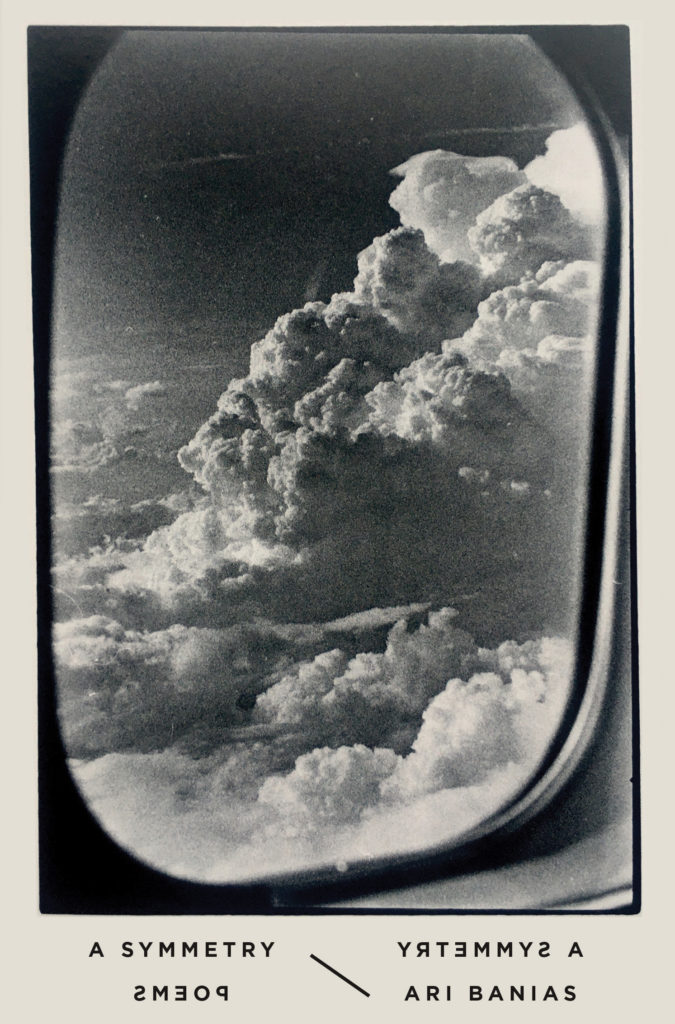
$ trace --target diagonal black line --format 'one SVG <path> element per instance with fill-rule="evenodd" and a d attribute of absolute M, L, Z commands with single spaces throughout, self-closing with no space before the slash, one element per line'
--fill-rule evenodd
<path fill-rule="evenodd" d="M 312 959 L 331 972 L 342 980 L 349 984 L 360 992 L 366 997 L 370 997 L 370 993 L 365 990 L 357 984 L 326 963 L 314 954 L 310 954 L 310 958 Z"/>

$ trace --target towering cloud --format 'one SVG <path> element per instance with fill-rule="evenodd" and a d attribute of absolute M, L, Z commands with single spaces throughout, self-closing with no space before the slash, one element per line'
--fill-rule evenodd
<path fill-rule="evenodd" d="M 568 260 L 587 257 L 592 254 L 592 241 L 584 227 L 575 220 L 557 195 L 535 185 L 527 183 L 500 197 L 477 217 L 475 224 L 468 232 L 469 242 L 479 258 L 482 270 L 500 284 L 517 283 L 525 276 L 535 274 L 545 261 Z"/>
<path fill-rule="evenodd" d="M 123 540 L 58 565 L 56 578 L 66 619 L 54 630 L 63 730 L 85 792 L 122 841 L 168 868 L 210 879 L 237 877 L 276 862 L 285 866 L 406 849 L 404 820 L 424 820 L 420 839 L 438 842 L 490 812 L 527 778 L 547 748 L 564 704 L 570 669 L 570 648 L 562 637 L 572 624 L 575 569 L 567 564 L 578 523 L 578 494 L 597 302 L 597 199 L 568 187 L 567 154 L 585 135 L 554 132 L 547 153 L 522 171 L 506 157 L 471 158 L 443 151 L 416 154 L 393 172 L 401 179 L 390 200 L 403 222 L 360 253 L 353 290 L 284 314 L 251 350 L 249 373 L 229 383 L 216 409 L 178 456 L 201 496 L 172 508 L 173 517 L 142 539 Z M 158 792 L 158 810 L 146 827 L 114 805 L 112 786 L 130 787 L 136 771 L 139 807 Z M 119 391 L 130 414 L 161 398 L 162 384 L 155 380 Z M 69 425 L 85 461 L 107 457 L 106 438 Z M 192 823 L 192 851 L 166 839 L 168 818 L 183 815 Z"/>
<path fill-rule="evenodd" d="M 478 215 L 500 197 L 526 181 L 525 175 L 512 160 L 504 157 L 467 157 L 440 150 L 415 155 L 391 172 L 403 179 L 390 197 L 390 204 L 400 215 L 402 224 L 422 231 L 428 246 L 445 262 L 461 259 L 473 261 L 475 256 L 468 242 L 468 234 Z"/>

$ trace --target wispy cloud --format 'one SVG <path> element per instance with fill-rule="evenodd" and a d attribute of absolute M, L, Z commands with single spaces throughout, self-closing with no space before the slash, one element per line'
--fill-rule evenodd
<path fill-rule="evenodd" d="M 564 129 L 565 125 L 553 122 L 548 122 L 541 124 L 505 125 L 499 126 L 475 126 L 459 128 L 441 128 L 423 133 L 419 138 L 427 138 L 441 136 L 494 135 L 537 133 L 547 131 L 552 131 Z"/>
<path fill-rule="evenodd" d="M 234 161 L 239 161 L 251 159 L 258 154 L 247 154 L 232 152 L 220 152 L 216 154 L 208 154 L 200 156 L 196 156 L 174 161 L 160 161 L 149 165 L 149 170 L 160 170 L 172 168 L 182 168 Z"/>

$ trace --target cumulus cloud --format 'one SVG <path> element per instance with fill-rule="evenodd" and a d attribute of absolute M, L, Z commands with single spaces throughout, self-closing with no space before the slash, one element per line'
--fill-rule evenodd
<path fill-rule="evenodd" d="M 557 194 L 568 210 L 584 222 L 599 225 L 603 219 L 605 203 L 602 172 L 596 148 L 588 128 L 581 123 L 570 128 L 552 132 L 546 143 L 546 153 L 534 159 L 525 169 L 526 176 L 535 185 Z"/>
<path fill-rule="evenodd" d="M 110 479 L 115 472 L 133 475 L 134 468 L 149 460 L 156 464 L 170 460 L 174 465 L 176 449 L 184 438 L 181 425 L 168 401 L 169 389 L 160 379 L 136 383 L 131 379 L 106 377 L 104 364 L 90 365 L 90 361 L 67 360 L 56 367 L 51 384 L 53 414 L 50 440 L 51 468 L 58 476 L 57 485 L 77 487 L 78 479 L 94 476 L 99 487 L 101 479 Z M 87 368 L 74 370 L 71 366 L 80 366 L 83 361 Z"/>
<path fill-rule="evenodd" d="M 62 420 L 56 423 L 52 438 L 52 468 L 56 471 L 87 471 L 103 467 L 121 458 L 133 458 L 137 450 L 131 445 L 121 447 L 103 431 L 101 427 L 95 424 L 71 420 Z"/>
<path fill-rule="evenodd" d="M 458 324 L 470 325 L 480 293 L 480 277 L 474 267 L 463 261 L 440 263 L 436 255 L 427 245 L 423 231 L 410 228 L 399 228 L 375 240 L 358 258 L 359 272 L 354 283 L 355 295 L 369 303 L 404 334 L 422 335 L 428 349 L 440 338 L 457 333 Z"/>
<path fill-rule="evenodd" d="M 349 747 L 343 746 L 336 749 L 329 747 L 315 750 L 298 758 L 294 770 L 285 778 L 271 776 L 260 789 L 259 799 L 262 804 L 269 804 L 282 819 L 281 830 L 285 834 L 336 827 L 357 822 L 366 808 L 374 806 L 380 801 L 380 785 L 393 771 L 399 759 L 391 750 L 376 748 L 372 750 L 362 744 Z"/>
<path fill-rule="evenodd" d="M 505 375 L 473 370 L 461 354 L 423 356 L 384 381 L 368 367 L 343 359 L 325 374 L 325 382 L 296 401 L 282 430 L 261 424 L 268 414 L 267 397 L 254 399 L 236 381 L 221 400 L 220 408 L 181 453 L 181 462 L 209 494 L 202 504 L 154 533 L 140 551 L 131 553 L 108 584 L 119 592 L 151 591 L 168 606 L 221 597 L 231 615 L 237 603 L 257 601 L 258 614 L 273 614 L 280 598 L 290 603 L 291 614 L 333 617 L 359 611 L 364 600 L 375 607 L 424 596 L 423 589 L 446 575 L 446 591 L 457 586 L 472 559 L 475 572 L 482 573 L 480 547 L 488 551 L 490 530 L 484 509 L 457 478 L 458 469 L 480 458 L 479 471 L 491 471 L 498 486 L 503 479 L 532 480 L 543 491 L 550 454 L 545 430 L 530 419 L 515 397 Z M 410 548 L 410 560 L 403 564 L 397 556 L 402 547 Z M 318 572 L 325 582 L 319 591 L 310 584 Z M 394 563 L 397 567 L 385 577 L 380 566 Z M 455 547 L 448 548 L 448 531 L 457 535 Z M 505 530 L 511 514 L 505 508 L 501 530 Z M 425 532 L 425 546 L 418 546 L 414 538 Z M 529 547 L 537 540 L 530 530 Z"/>
<path fill-rule="evenodd" d="M 83 550 L 103 546 L 114 539 L 143 539 L 161 526 L 170 524 L 182 512 L 188 511 L 194 502 L 188 492 L 184 491 L 157 498 L 150 498 L 130 503 L 120 498 L 96 494 L 77 504 L 62 497 L 56 505 L 52 519 L 54 532 L 55 547 L 61 560 L 73 557 Z"/>
<path fill-rule="evenodd" d="M 313 302 L 278 319 L 273 329 L 259 342 L 252 346 L 249 378 L 234 382 L 228 390 L 231 396 L 242 392 L 254 400 L 257 413 L 272 432 L 285 425 L 281 415 L 271 418 L 272 414 L 291 413 L 295 402 L 322 382 L 326 376 L 347 354 L 358 365 L 369 363 L 386 371 L 406 364 L 419 348 L 419 343 L 399 332 L 382 311 L 357 300 L 356 295 L 338 294 L 328 304 Z"/>
<path fill-rule="evenodd" d="M 108 616 L 96 615 L 55 624 L 53 646 L 62 702 L 62 722 L 68 746 L 76 757 L 92 757 L 111 750 L 157 750 L 179 740 L 189 749 L 214 748 L 235 728 L 247 725 L 257 694 L 269 684 L 269 675 L 280 671 L 305 651 L 311 654 L 323 638 L 288 630 L 282 635 L 266 622 L 217 629 L 176 624 L 161 630 L 133 630 Z"/>
<path fill-rule="evenodd" d="M 503 487 L 522 497 L 549 490 L 555 439 L 546 416 L 534 420 L 553 394 L 567 394 L 584 373 L 593 301 L 591 261 L 575 258 L 589 253 L 589 230 L 577 221 L 556 195 L 530 183 L 509 159 L 420 153 L 396 171 L 404 178 L 395 195 L 405 226 L 376 239 L 359 257 L 353 292 L 312 303 L 279 318 L 272 330 L 251 348 L 250 374 L 231 382 L 216 411 L 180 452 L 180 463 L 209 496 L 200 506 L 155 532 L 142 550 L 131 555 L 110 586 L 122 593 L 152 593 L 173 609 L 221 598 L 231 611 L 236 605 L 273 615 L 277 593 L 289 587 L 294 615 L 302 614 L 301 591 L 314 572 L 330 579 L 346 569 L 339 554 L 359 545 L 357 534 L 370 540 L 359 577 L 373 606 L 417 597 L 395 583 L 390 589 L 371 586 L 377 565 L 391 548 L 408 544 L 411 530 L 425 529 L 435 555 L 442 543 L 434 539 L 435 516 L 429 492 L 438 487 L 436 504 L 442 499 L 465 542 L 459 547 L 460 572 L 451 579 L 452 588 L 465 570 L 460 550 L 478 543 L 476 534 L 490 532 L 484 505 L 457 473 L 465 467 L 490 478 L 493 524 L 497 519 L 494 503 L 502 500 L 501 522 L 515 526 Z M 427 237 L 442 208 L 492 283 L 467 261 L 439 259 L 440 236 Z M 333 597 L 318 614 L 334 616 L 359 609 Z M 546 523 L 538 514 L 527 528 L 536 549 Z M 156 392 L 159 381 L 127 389 L 125 395 Z M 512 551 L 521 549 L 518 536 L 507 538 Z M 428 586 L 438 575 L 431 565 Z"/>
<path fill-rule="evenodd" d="M 394 170 L 401 180 L 391 199 L 402 223 L 359 254 L 353 289 L 285 313 L 252 348 L 248 374 L 230 381 L 212 413 L 178 455 L 193 484 L 187 500 L 144 499 L 123 510 L 103 494 L 81 508 L 105 535 L 86 534 L 96 546 L 60 559 L 53 572 L 58 617 L 54 638 L 63 731 L 84 792 L 117 837 L 156 864 L 217 881 L 261 870 L 405 849 L 406 822 L 416 822 L 417 842 L 443 842 L 494 809 L 524 781 L 546 751 L 566 697 L 571 657 L 565 640 L 550 638 L 571 628 L 574 605 L 573 553 L 598 288 L 597 236 L 589 198 L 568 187 L 568 152 L 586 143 L 578 132 L 553 134 L 547 153 L 522 171 L 506 157 L 472 158 L 440 151 L 418 154 Z M 89 467 L 114 459 L 166 396 L 162 381 L 109 381 L 105 409 L 93 426 L 74 420 L 61 423 L 54 464 Z M 178 816 L 192 830 L 190 842 L 167 838 Z"/>
<path fill-rule="evenodd" d="M 588 406 L 595 348 L 594 340 L 599 306 L 599 267 L 595 261 L 579 260 L 568 262 L 560 260 L 543 264 L 535 275 L 495 291 L 479 305 L 476 321 L 462 338 L 443 342 L 444 356 L 462 352 L 471 365 L 488 373 L 503 374 L 509 381 L 524 410 L 545 425 L 556 441 L 558 463 L 583 447 L 582 438 L 587 428 L 584 411 Z"/>
<path fill-rule="evenodd" d="M 127 603 L 123 596 L 109 587 L 108 582 L 110 575 L 124 568 L 125 560 L 132 551 L 138 549 L 142 543 L 140 539 L 136 541 L 111 541 L 94 547 L 86 552 L 62 558 L 52 567 L 52 589 L 57 620 L 103 614 L 131 623 L 122 613 L 122 609 Z"/>
<path fill-rule="evenodd" d="M 527 182 L 499 198 L 476 217 L 475 225 L 468 231 L 468 241 L 478 256 L 484 273 L 500 283 L 515 283 L 528 274 L 535 274 L 545 262 L 560 260 L 566 261 L 587 258 L 593 255 L 593 238 L 582 224 L 573 217 L 556 194 Z"/>
<path fill-rule="evenodd" d="M 467 235 L 477 216 L 498 198 L 526 181 L 525 175 L 511 159 L 503 157 L 468 157 L 440 150 L 415 155 L 391 172 L 403 179 L 390 197 L 390 204 L 399 214 L 403 225 L 421 230 L 429 248 L 445 262 L 460 260 L 471 262 L 475 259 L 475 254 L 468 243 Z"/>
<path fill-rule="evenodd" d="M 260 709 L 278 708 L 285 720 L 302 726 L 310 742 L 315 733 L 316 717 L 333 715 L 340 700 L 357 693 L 364 699 L 359 718 L 379 713 L 380 719 L 387 703 L 400 702 L 398 722 L 404 713 L 421 713 L 422 723 L 410 745 L 399 753 L 377 743 L 323 746 L 298 759 L 291 773 L 267 781 L 260 790 L 260 801 L 275 805 L 292 830 L 316 828 L 333 816 L 331 826 L 357 822 L 368 807 L 416 799 L 428 793 L 480 784 L 498 768 L 514 763 L 525 773 L 539 763 L 554 732 L 568 691 L 571 668 L 570 645 L 557 637 L 517 644 L 509 641 L 492 650 L 478 648 L 458 631 L 450 642 L 437 637 L 427 646 L 436 623 L 431 618 L 428 632 L 409 636 L 403 650 L 396 650 L 402 635 L 391 637 L 386 655 L 360 655 L 346 666 L 338 651 L 331 652 L 298 673 L 292 686 L 287 678 L 257 699 Z M 364 776 L 363 789 L 353 782 L 354 774 Z"/>
<path fill-rule="evenodd" d="M 544 442 L 543 432 L 528 417 L 512 393 L 509 381 L 504 374 L 473 369 L 463 354 L 451 350 L 447 353 L 425 355 L 395 376 L 393 381 L 380 384 L 366 397 L 371 410 L 369 423 L 380 433 L 417 443 L 432 443 L 439 446 L 447 456 L 449 468 L 455 469 L 480 453 L 482 466 L 488 470 L 498 468 L 508 476 L 512 464 L 520 463 L 522 470 L 533 469 Z"/>
<path fill-rule="evenodd" d="M 166 387 L 160 380 L 146 382 L 129 387 L 125 392 L 125 399 L 128 410 L 138 411 L 145 399 L 160 396 L 166 395 Z"/>
<path fill-rule="evenodd" d="M 245 637 L 231 632 L 175 626 L 163 631 L 145 632 L 124 629 L 118 622 L 102 615 L 55 626 L 54 651 L 64 707 L 62 717 L 66 742 L 75 756 L 91 756 L 108 751 L 128 749 L 158 750 L 186 732 L 191 725 L 207 716 L 220 728 L 243 720 L 237 702 L 251 684 Z"/>
<path fill-rule="evenodd" d="M 520 645 L 508 641 L 493 652 L 481 651 L 479 658 L 487 670 L 472 675 L 469 680 L 451 679 L 444 690 L 430 702 L 424 713 L 422 726 L 413 744 L 412 752 L 400 765 L 389 782 L 389 793 L 414 796 L 443 789 L 472 785 L 482 781 L 496 768 L 512 763 L 526 770 L 535 766 L 545 751 L 561 714 L 568 688 L 571 669 L 569 646 L 559 639 L 545 639 Z"/>
<path fill-rule="evenodd" d="M 453 839 L 504 804 L 516 792 L 541 757 L 555 729 L 568 688 L 571 649 L 564 640 L 549 638 L 522 644 L 506 643 L 493 650 L 478 649 L 476 663 L 481 670 L 450 681 L 430 703 L 409 752 L 399 754 L 389 747 L 360 744 L 320 747 L 292 756 L 297 736 L 223 745 L 198 759 L 174 747 L 155 753 L 111 754 L 74 765 L 75 776 L 91 806 L 118 840 L 154 864 L 180 875 L 214 882 L 255 877 L 262 872 L 347 863 L 399 851 L 412 851 Z"/>
<path fill-rule="evenodd" d="M 476 648 L 470 636 L 454 626 L 456 612 L 450 608 L 429 614 L 428 625 L 421 624 L 415 632 L 409 633 L 403 619 L 390 630 L 384 652 L 362 652 L 351 658 L 339 648 L 321 654 L 311 661 L 294 666 L 283 674 L 282 678 L 258 697 L 253 714 L 253 721 L 284 724 L 300 729 L 314 745 L 329 743 L 333 745 L 360 742 L 372 745 L 383 743 L 405 747 L 410 739 L 410 732 L 431 697 L 440 690 L 449 677 L 463 670 L 475 655 Z"/>
<path fill-rule="evenodd" d="M 169 739 L 202 752 L 215 747 L 242 729 L 244 738 L 259 734 L 274 735 L 308 727 L 311 702 L 323 688 L 329 690 L 340 666 L 349 667 L 362 644 L 380 645 L 396 618 L 400 634 L 405 618 L 419 616 L 426 606 L 414 605 L 402 608 L 374 609 L 338 620 L 312 624 L 281 624 L 264 619 L 217 629 L 173 624 L 165 629 L 132 629 L 108 615 L 97 614 L 55 623 L 53 648 L 63 706 L 64 729 L 70 748 L 78 757 L 93 756 L 111 750 L 159 750 Z M 339 711 L 323 722 L 317 720 L 318 736 L 339 728 Z M 385 661 L 400 660 L 395 629 L 390 635 Z M 270 695 L 262 709 L 255 707 L 257 696 L 267 689 Z M 340 643 L 341 650 L 325 651 L 331 640 Z M 434 627 L 428 642 L 443 635 Z M 284 693 L 291 690 L 287 708 L 282 706 Z M 422 626 L 416 645 L 428 630 Z"/>
<path fill-rule="evenodd" d="M 502 157 L 468 157 L 440 150 L 415 155 L 391 172 L 403 179 L 390 198 L 391 205 L 399 212 L 403 226 L 422 231 L 427 246 L 444 262 L 479 262 L 484 272 L 504 282 L 515 282 L 525 273 L 536 272 L 545 260 L 583 258 L 589 255 L 593 242 L 585 227 L 600 224 L 603 213 L 602 175 L 596 149 L 587 127 L 580 125 L 553 132 L 547 141 L 545 155 L 536 158 L 522 171 L 512 160 Z"/>

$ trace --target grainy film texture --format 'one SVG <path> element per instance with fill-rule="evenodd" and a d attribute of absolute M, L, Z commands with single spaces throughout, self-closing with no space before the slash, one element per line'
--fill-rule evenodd
<path fill-rule="evenodd" d="M 449 843 L 505 804 L 532 777 L 556 732 L 570 688 L 581 582 L 589 428 L 605 218 L 602 173 L 591 134 L 569 86 L 529 37 L 512 34 L 193 32 L 122 32 L 97 68 L 80 103 L 68 138 L 58 210 L 50 395 L 54 620 L 53 647 L 60 725 L 74 778 L 88 806 L 111 836 L 145 862 L 181 878 L 226 882 L 325 866 L 349 866 Z"/>

